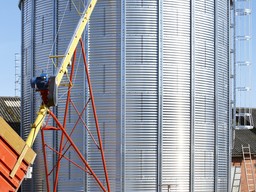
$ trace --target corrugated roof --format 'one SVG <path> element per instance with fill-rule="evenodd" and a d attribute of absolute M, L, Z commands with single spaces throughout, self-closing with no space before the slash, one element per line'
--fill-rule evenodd
<path fill-rule="evenodd" d="M 234 146 L 232 152 L 232 156 L 242 156 L 242 145 L 247 146 L 249 143 L 251 148 L 251 153 L 255 155 L 256 155 L 256 126 L 255 128 L 256 120 L 256 109 L 252 109 L 252 115 L 254 124 L 254 128 L 249 130 L 235 130 L 235 135 Z"/>
<path fill-rule="evenodd" d="M 0 97 L 0 116 L 3 117 L 4 120 L 18 133 L 20 132 L 20 98 L 18 97 Z"/>

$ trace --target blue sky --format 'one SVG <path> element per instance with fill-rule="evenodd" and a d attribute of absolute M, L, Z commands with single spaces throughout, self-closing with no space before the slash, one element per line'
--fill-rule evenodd
<path fill-rule="evenodd" d="M 1 2 L 0 11 L 0 24 L 1 28 L 0 33 L 0 64 L 1 68 L 0 81 L 1 85 L 0 92 L 0 96 L 14 96 L 15 94 L 15 53 L 21 53 L 21 13 L 18 7 L 18 0 L 5 0 Z"/>
<path fill-rule="evenodd" d="M 253 68 L 252 75 L 253 79 L 252 80 L 253 84 L 252 91 L 253 89 L 252 98 L 252 107 L 255 107 L 256 109 L 256 1 L 254 0 L 252 0 L 252 60 Z"/>
<path fill-rule="evenodd" d="M 0 96 L 15 96 L 15 53 L 21 53 L 21 13 L 18 7 L 19 0 L 6 0 L 1 2 L 0 11 L 0 24 L 1 28 L 0 33 L 0 55 L 1 59 L 0 63 L 1 69 L 0 81 L 1 83 Z M 253 65 L 254 63 L 252 76 L 253 78 L 253 89 L 252 98 L 256 98 L 256 82 L 256 53 L 255 55 L 256 49 L 256 25 L 253 25 L 253 29 L 252 44 L 253 45 L 252 54 L 253 56 L 252 61 Z M 252 14 L 253 24 L 256 23 L 256 1 L 252 0 Z M 256 100 L 252 99 L 252 107 L 256 107 Z"/>
<path fill-rule="evenodd" d="M 251 0 L 252 16 L 252 32 L 251 49 L 252 47 L 251 54 L 251 58 L 252 66 L 248 68 L 244 67 L 240 67 L 240 69 L 240 71 L 238 66 L 237 67 L 237 87 L 247 87 L 245 86 L 251 87 L 252 91 L 251 92 L 237 91 L 237 100 L 236 102 L 238 107 L 256 107 L 256 2 L 255 0 Z M 237 46 L 237 50 L 236 54 L 238 55 L 237 62 L 242 61 L 246 61 L 248 57 L 247 49 L 248 41 L 236 41 Z M 237 30 L 236 35 L 238 36 L 243 34 L 248 35 L 248 26 L 243 18 L 247 18 L 249 17 L 239 16 L 237 17 L 237 25 L 241 27 Z M 239 8 L 243 8 L 243 6 L 245 6 L 244 8 L 248 8 L 248 2 L 250 1 L 239 1 L 236 6 L 237 6 L 237 10 Z M 240 76 L 239 71 L 243 72 Z M 248 69 L 252 69 L 249 73 Z M 238 25 L 239 21 L 241 25 Z M 239 45 L 240 43 L 240 47 L 239 49 Z M 239 76 L 241 77 L 239 80 Z"/>

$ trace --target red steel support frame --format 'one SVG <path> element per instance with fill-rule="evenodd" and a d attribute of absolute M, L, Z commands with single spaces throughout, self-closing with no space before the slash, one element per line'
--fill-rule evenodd
<path fill-rule="evenodd" d="M 71 70 L 69 78 L 69 84 L 68 88 L 64 115 L 63 119 L 63 123 L 60 122 L 53 112 L 49 109 L 49 117 L 51 117 L 56 124 L 56 127 L 45 125 L 41 130 L 42 141 L 44 158 L 47 189 L 48 192 L 51 192 L 50 188 L 53 187 L 54 192 L 57 192 L 58 186 L 59 172 L 61 168 L 61 160 L 63 159 L 67 160 L 85 172 L 92 176 L 100 188 L 105 192 L 111 192 L 106 163 L 104 153 L 100 131 L 94 98 L 92 88 L 88 66 L 86 61 L 86 57 L 84 45 L 82 39 L 80 39 L 81 51 L 82 53 L 87 82 L 89 90 L 89 96 L 90 96 L 83 109 L 80 114 L 71 99 L 71 95 L 73 83 L 74 68 L 76 61 L 76 50 L 74 53 L 72 61 Z M 91 137 L 100 153 L 105 177 L 105 182 L 107 186 L 105 187 L 93 170 L 72 139 L 72 134 L 77 125 L 78 121 L 82 121 L 90 137 Z M 82 116 L 89 102 L 91 103 L 91 107 L 93 111 L 94 118 L 98 141 L 98 144 L 88 128 L 83 121 Z M 50 131 L 61 131 L 61 137 L 59 145 L 59 151 L 57 151 L 48 145 L 45 141 L 45 136 L 44 131 Z M 71 103 L 77 114 L 78 118 L 71 132 L 69 133 L 67 132 L 66 125 L 70 104 Z M 57 154 L 58 158 L 56 165 L 54 166 L 52 170 L 48 170 L 47 156 L 47 152 L 46 148 Z M 85 167 L 82 167 L 65 156 L 66 152 L 72 147 L 80 159 L 83 163 Z M 51 187 L 49 176 L 55 171 L 55 176 L 53 185 Z M 69 143 L 68 147 L 65 146 Z"/>

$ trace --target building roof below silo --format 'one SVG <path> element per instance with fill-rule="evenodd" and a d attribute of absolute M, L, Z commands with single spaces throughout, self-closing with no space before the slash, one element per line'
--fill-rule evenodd
<path fill-rule="evenodd" d="M 20 102 L 20 98 L 18 97 L 0 97 L 0 116 L 17 132 L 19 132 L 20 128 L 20 109 L 21 105 Z"/>
<path fill-rule="evenodd" d="M 251 153 L 254 155 L 256 155 L 256 126 L 255 128 L 256 120 L 256 109 L 252 109 L 252 115 L 254 124 L 254 128 L 253 129 L 241 130 L 235 130 L 235 135 L 234 144 L 232 152 L 232 156 L 234 157 L 238 156 L 242 156 L 242 145 L 244 146 L 248 146 L 249 143 L 251 149 Z"/>

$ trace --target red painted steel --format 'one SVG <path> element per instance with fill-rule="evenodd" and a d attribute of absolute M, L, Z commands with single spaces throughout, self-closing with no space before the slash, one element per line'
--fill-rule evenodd
<path fill-rule="evenodd" d="M 76 60 L 76 49 L 74 52 L 72 61 L 70 77 L 69 82 L 70 80 L 67 96 L 65 110 L 63 124 L 63 128 L 66 129 L 67 116 L 68 114 L 70 98 L 72 85 L 72 81 L 74 72 L 74 68 Z M 59 151 L 58 156 L 59 154 L 56 170 L 56 174 L 54 186 L 54 191 L 57 191 L 59 173 L 60 165 L 61 161 L 60 160 L 62 156 L 63 145 L 64 139 L 64 134 L 62 133 L 60 142 Z"/>
<path fill-rule="evenodd" d="M 46 180 L 47 187 L 47 191 L 49 192 L 50 190 L 49 176 L 48 169 L 48 165 L 46 153 L 46 148 L 43 146 L 47 145 L 45 143 L 44 135 L 44 131 L 42 128 L 41 131 L 42 142 L 43 150 L 44 160 L 45 166 Z"/>
<path fill-rule="evenodd" d="M 15 150 L 6 142 L 4 138 L 0 137 L 0 192 L 12 192 L 17 191 L 19 187 L 25 176 L 29 165 L 23 160 L 17 172 L 14 177 L 15 178 L 12 178 L 8 175 L 10 175 L 13 168 L 19 157 L 19 153 L 18 155 Z"/>
<path fill-rule="evenodd" d="M 52 187 L 54 192 L 56 192 L 58 187 L 59 173 L 61 169 L 61 161 L 66 160 L 77 166 L 80 170 L 85 172 L 91 176 L 102 191 L 106 192 L 110 192 L 110 185 L 108 176 L 107 169 L 101 137 L 97 114 L 92 89 L 90 78 L 89 71 L 86 61 L 85 51 L 82 39 L 80 42 L 84 64 L 87 82 L 89 90 L 90 96 L 81 111 L 78 110 L 71 98 L 73 83 L 74 67 L 76 63 L 76 51 L 72 60 L 71 70 L 69 80 L 70 85 L 68 86 L 66 102 L 64 114 L 62 124 L 58 119 L 53 112 L 49 109 L 49 117 L 51 117 L 55 123 L 56 127 L 46 124 L 41 130 L 44 157 L 45 167 L 45 171 L 47 183 L 47 188 L 48 192 L 50 192 Z M 105 180 L 101 181 L 97 176 L 83 155 L 79 150 L 75 143 L 72 139 L 72 135 L 74 131 L 77 127 L 79 121 L 81 121 L 84 127 L 88 134 L 92 139 L 101 156 L 103 167 L 103 171 L 105 176 Z M 61 131 L 61 139 L 58 147 L 59 151 L 56 150 L 45 142 L 44 131 L 50 131 Z M 97 134 L 96 140 L 91 131 L 86 124 L 82 118 L 83 115 L 89 104 L 90 102 L 93 112 L 95 121 L 95 125 Z M 70 132 L 68 134 L 66 127 L 66 123 L 69 111 L 71 111 L 68 109 L 72 106 L 75 111 L 77 116 L 77 120 L 74 125 Z M 46 148 L 57 154 L 58 158 L 56 165 L 54 165 L 52 169 L 48 171 L 47 156 L 47 152 Z M 73 150 L 77 154 L 79 158 L 83 163 L 84 167 L 66 157 L 65 155 L 69 150 Z M 52 179 L 53 174 L 54 172 L 54 183 L 50 185 L 50 175 Z M 104 186 L 103 183 L 106 183 L 107 186 Z"/>
<path fill-rule="evenodd" d="M 0 192 L 13 192 L 18 190 L 22 182 L 26 175 L 30 165 L 33 164 L 36 154 L 31 148 L 26 145 L 25 141 L 23 141 L 21 137 L 8 125 L 2 117 L 0 117 Z"/>
<path fill-rule="evenodd" d="M 101 155 L 103 166 L 105 175 L 105 179 L 107 182 L 107 186 L 109 192 L 110 190 L 110 186 L 109 182 L 107 168 L 104 153 L 102 142 L 98 120 L 96 109 L 96 107 L 94 99 L 92 87 L 90 78 L 89 69 L 86 60 L 86 56 L 85 51 L 84 44 L 81 38 L 80 41 L 80 42 L 82 50 L 82 54 L 84 62 L 87 78 L 89 89 L 91 101 L 92 106 L 93 110 L 94 117 L 97 133 Z"/>

